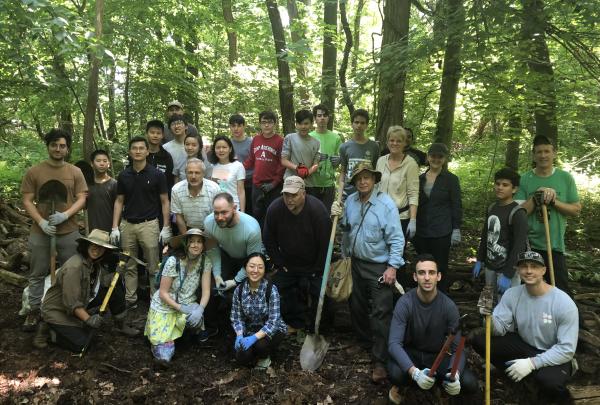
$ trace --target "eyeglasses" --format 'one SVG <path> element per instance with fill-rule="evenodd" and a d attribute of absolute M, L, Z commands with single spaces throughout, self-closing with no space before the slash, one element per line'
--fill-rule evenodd
<path fill-rule="evenodd" d="M 263 125 L 274 125 L 274 121 L 260 121 L 260 124 Z"/>

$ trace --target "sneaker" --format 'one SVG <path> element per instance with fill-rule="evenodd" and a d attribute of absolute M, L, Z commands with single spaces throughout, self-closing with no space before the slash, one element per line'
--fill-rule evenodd
<path fill-rule="evenodd" d="M 271 361 L 270 357 L 267 357 L 263 359 L 259 359 L 256 364 L 255 369 L 260 370 L 265 370 L 271 365 Z"/>
<path fill-rule="evenodd" d="M 162 359 L 154 358 L 153 360 L 154 368 L 158 370 L 165 370 L 169 369 L 170 365 L 170 362 L 164 359 Z"/>
<path fill-rule="evenodd" d="M 199 332 L 197 336 L 197 341 L 202 343 L 207 341 L 210 338 L 217 335 L 219 331 L 218 328 L 211 328 L 207 327 L 207 328 Z"/>
<path fill-rule="evenodd" d="M 387 374 L 386 370 L 383 366 L 378 364 L 374 368 L 372 374 L 372 381 L 377 384 L 382 383 L 387 379 Z"/>
<path fill-rule="evenodd" d="M 22 326 L 22 330 L 25 332 L 32 332 L 36 331 L 37 326 L 39 321 L 40 321 L 40 315 L 39 311 L 33 311 L 29 312 L 25 319 L 24 323 Z"/>
<path fill-rule="evenodd" d="M 296 333 L 296 343 L 301 344 L 303 344 L 305 340 L 306 336 L 306 332 L 302 329 L 298 329 Z"/>
<path fill-rule="evenodd" d="M 139 330 L 129 326 L 123 321 L 125 320 L 120 320 L 114 319 L 115 330 L 118 332 L 124 335 L 129 337 L 133 337 L 137 336 L 140 332 Z"/>
<path fill-rule="evenodd" d="M 32 343 L 35 348 L 40 349 L 45 349 L 48 345 L 47 341 L 49 337 L 49 326 L 45 321 L 40 321 L 37 326 L 37 330 Z"/>
<path fill-rule="evenodd" d="M 388 398 L 391 403 L 396 404 L 396 405 L 401 403 L 402 399 L 402 395 L 400 394 L 400 390 L 398 386 L 393 385 L 389 391 Z"/>

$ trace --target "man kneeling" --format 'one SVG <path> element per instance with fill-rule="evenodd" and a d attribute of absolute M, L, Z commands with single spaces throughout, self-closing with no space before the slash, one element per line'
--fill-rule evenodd
<path fill-rule="evenodd" d="M 434 257 L 430 253 L 417 256 L 413 277 L 417 284 L 417 288 L 411 290 L 399 299 L 394 310 L 390 331 L 388 346 L 390 357 L 388 364 L 388 376 L 393 385 L 389 393 L 390 401 L 399 405 L 401 401 L 400 387 L 409 385 L 411 378 L 421 389 L 428 390 L 434 385 L 436 379 L 442 380 L 443 387 L 448 394 L 471 393 L 477 389 L 477 381 L 474 375 L 466 368 L 464 350 L 458 361 L 458 371 L 455 378 L 451 378 L 450 371 L 456 355 L 446 356 L 432 378 L 428 376 L 430 369 L 443 346 L 448 332 L 457 330 L 459 325 L 459 310 L 451 299 L 437 289 L 437 285 L 442 276 L 438 271 Z M 458 341 L 454 341 L 451 348 L 453 353 Z"/>

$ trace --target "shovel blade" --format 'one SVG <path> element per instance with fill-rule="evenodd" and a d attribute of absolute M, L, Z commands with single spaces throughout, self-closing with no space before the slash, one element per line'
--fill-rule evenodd
<path fill-rule="evenodd" d="M 321 365 L 328 350 L 329 344 L 321 335 L 314 335 L 307 335 L 303 344 L 300 355 L 300 360 L 301 368 L 306 371 L 316 371 Z"/>

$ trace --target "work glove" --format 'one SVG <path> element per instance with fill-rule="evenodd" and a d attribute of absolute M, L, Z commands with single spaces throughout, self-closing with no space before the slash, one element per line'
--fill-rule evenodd
<path fill-rule="evenodd" d="M 230 280 L 222 281 L 220 285 L 218 286 L 217 287 L 219 291 L 227 291 L 231 289 L 236 287 L 237 285 L 236 281 L 233 279 Z"/>
<path fill-rule="evenodd" d="M 461 387 L 459 377 L 459 373 L 457 372 L 453 381 L 450 373 L 447 373 L 444 378 L 442 385 L 444 389 L 449 395 L 454 396 L 459 394 L 460 392 Z"/>
<path fill-rule="evenodd" d="M 480 275 L 482 267 L 482 262 L 477 260 L 473 267 L 472 272 L 473 278 L 477 278 Z"/>
<path fill-rule="evenodd" d="M 235 350 L 237 350 L 241 348 L 241 343 L 244 338 L 243 335 L 238 335 L 235 340 L 234 347 Z"/>
<path fill-rule="evenodd" d="M 331 155 L 329 159 L 333 167 L 333 168 L 337 168 L 341 162 L 341 157 L 339 156 L 335 156 Z"/>
<path fill-rule="evenodd" d="M 194 311 L 196 306 L 201 306 L 197 303 L 193 303 L 191 304 L 181 304 L 180 307 L 180 312 L 185 314 L 189 316 L 191 316 Z"/>
<path fill-rule="evenodd" d="M 524 358 L 506 362 L 505 364 L 510 366 L 505 370 L 507 374 L 513 381 L 518 382 L 520 381 L 532 372 L 535 368 L 534 364 L 530 358 Z"/>
<path fill-rule="evenodd" d="M 49 221 L 50 225 L 56 226 L 68 220 L 68 215 L 64 212 L 54 212 L 56 213 L 50 215 L 48 219 L 49 219 Z"/>
<path fill-rule="evenodd" d="M 164 226 L 161 231 L 159 237 L 159 242 L 164 245 L 165 244 L 167 244 L 169 240 L 172 236 L 172 232 L 170 226 Z"/>
<path fill-rule="evenodd" d="M 324 153 L 319 153 L 319 161 L 321 162 L 325 161 L 329 159 L 329 155 Z"/>
<path fill-rule="evenodd" d="M 118 227 L 114 228 L 112 228 L 112 230 L 110 234 L 110 241 L 112 245 L 119 246 L 120 244 L 120 232 Z"/>
<path fill-rule="evenodd" d="M 341 217 L 343 214 L 344 206 L 342 202 L 334 201 L 331 207 L 331 216 L 336 216 Z"/>
<path fill-rule="evenodd" d="M 296 171 L 299 177 L 303 178 L 303 179 L 309 176 L 309 170 L 305 165 L 301 164 L 297 165 Z"/>
<path fill-rule="evenodd" d="M 434 385 L 435 381 L 433 378 L 428 376 L 430 370 L 427 368 L 421 370 L 417 368 L 412 375 L 413 380 L 417 383 L 420 388 L 424 390 L 428 390 Z"/>
<path fill-rule="evenodd" d="M 263 183 L 262 185 L 261 183 L 260 189 L 266 194 L 272 191 L 275 187 L 274 183 Z"/>
<path fill-rule="evenodd" d="M 221 286 L 224 285 L 224 281 L 222 277 L 220 276 L 216 276 L 214 277 L 215 283 L 215 287 L 219 289 L 223 287 Z"/>
<path fill-rule="evenodd" d="M 537 190 L 533 195 L 533 200 L 536 207 L 539 207 L 544 204 L 544 191 L 542 190 Z"/>
<path fill-rule="evenodd" d="M 451 246 L 455 246 L 458 245 L 461 241 L 461 234 L 460 229 L 456 228 L 458 229 L 453 229 L 451 236 Z"/>
<path fill-rule="evenodd" d="M 512 282 L 509 278 L 504 275 L 501 275 L 497 282 L 497 287 L 499 295 L 500 294 L 502 294 L 511 287 Z"/>
<path fill-rule="evenodd" d="M 103 322 L 103 318 L 98 314 L 95 314 L 91 316 L 85 321 L 84 321 L 87 326 L 94 329 L 98 329 L 102 326 Z"/>
<path fill-rule="evenodd" d="M 54 236 L 56 233 L 56 226 L 50 224 L 48 220 L 44 219 L 41 219 L 38 223 L 38 224 L 44 233 L 50 236 Z"/>
<path fill-rule="evenodd" d="M 408 239 L 412 239 L 416 234 L 416 219 L 410 219 L 406 231 L 406 238 Z"/>
<path fill-rule="evenodd" d="M 193 307 L 191 314 L 187 317 L 186 322 L 188 324 L 192 327 L 195 328 L 199 326 L 201 324 L 203 316 L 204 308 L 201 304 L 197 304 L 199 305 Z"/>
<path fill-rule="evenodd" d="M 248 350 L 249 348 L 255 344 L 258 339 L 255 335 L 250 335 L 252 336 L 245 337 L 240 341 L 241 345 L 244 350 Z"/>
<path fill-rule="evenodd" d="M 486 285 L 483 289 L 479 297 L 477 305 L 479 309 L 480 314 L 485 316 L 492 315 L 494 297 L 494 293 L 491 287 Z"/>

